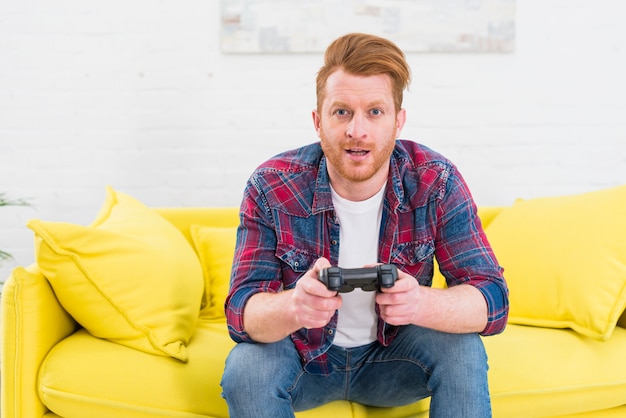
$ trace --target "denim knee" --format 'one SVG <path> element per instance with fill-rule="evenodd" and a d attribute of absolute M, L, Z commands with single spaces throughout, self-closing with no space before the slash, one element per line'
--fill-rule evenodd
<path fill-rule="evenodd" d="M 400 358 L 405 356 L 409 358 L 415 358 L 429 369 L 439 364 L 454 363 L 486 364 L 486 354 L 481 337 L 477 334 L 452 334 L 414 326 L 407 326 L 402 328 L 389 348 L 394 352 L 390 355 Z"/>
<path fill-rule="evenodd" d="M 488 366 L 486 352 L 481 338 L 476 334 L 454 334 L 446 337 L 447 342 L 441 345 L 440 356 L 433 370 L 429 384 L 433 392 L 431 403 L 431 417 L 443 416 L 486 417 L 491 417 L 491 408 L 488 384 Z M 457 399 L 456 403 L 450 400 Z"/>
<path fill-rule="evenodd" d="M 261 387 L 268 388 L 273 385 L 279 385 L 282 379 L 289 377 L 281 375 L 289 374 L 287 365 L 289 356 L 284 352 L 288 350 L 288 345 L 293 345 L 290 340 L 286 345 L 286 341 L 269 344 L 258 344 L 242 343 L 235 345 L 227 358 L 224 372 L 222 380 L 222 387 L 225 393 L 232 391 L 241 391 L 242 387 L 251 386 L 250 390 L 256 387 Z"/>
<path fill-rule="evenodd" d="M 268 344 L 239 343 L 231 351 L 227 359 L 221 384 L 224 398 L 229 406 L 229 414 L 234 417 L 242 416 L 270 416 L 275 417 L 292 416 L 290 388 L 301 370 L 301 365 L 298 354 L 291 340 L 288 338 L 279 342 Z"/>
<path fill-rule="evenodd" d="M 445 360 L 444 363 L 450 366 L 445 372 L 449 374 L 469 374 L 473 376 L 485 376 L 488 368 L 486 352 L 482 340 L 478 334 L 451 334 L 447 336 L 445 343 L 441 344 L 437 352 L 440 356 L 440 360 Z"/>

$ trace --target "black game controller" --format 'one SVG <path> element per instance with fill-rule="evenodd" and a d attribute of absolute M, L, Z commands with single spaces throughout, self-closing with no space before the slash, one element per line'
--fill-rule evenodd
<path fill-rule="evenodd" d="M 365 291 L 380 291 L 381 288 L 392 288 L 397 278 L 397 269 L 395 265 L 385 264 L 372 267 L 347 269 L 337 267 L 333 267 L 322 269 L 319 273 L 319 280 L 326 285 L 329 290 L 333 290 L 341 293 L 352 292 L 357 286 Z"/>

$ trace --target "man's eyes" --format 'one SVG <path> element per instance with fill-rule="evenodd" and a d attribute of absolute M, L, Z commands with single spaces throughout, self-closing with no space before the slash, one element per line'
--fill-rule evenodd
<path fill-rule="evenodd" d="M 338 116 L 348 116 L 352 113 L 346 109 L 338 109 L 333 112 Z M 369 111 L 370 115 L 375 116 L 380 116 L 384 113 L 381 108 L 380 110 L 379 108 L 374 108 Z"/>

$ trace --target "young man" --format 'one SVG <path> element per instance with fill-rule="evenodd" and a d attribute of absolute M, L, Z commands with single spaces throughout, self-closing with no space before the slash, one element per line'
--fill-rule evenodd
<path fill-rule="evenodd" d="M 317 106 L 312 119 L 321 142 L 280 154 L 260 166 L 251 177 L 245 190 L 226 312 L 230 334 L 237 343 L 227 361 L 222 385 L 231 417 L 292 417 L 294 411 L 309 409 L 340 398 L 374 406 L 401 406 L 431 396 L 431 417 L 488 417 L 491 413 L 485 352 L 479 335 L 497 334 L 505 328 L 508 311 L 508 291 L 498 264 L 484 234 L 470 192 L 455 166 L 442 156 L 417 143 L 397 139 L 407 116 L 401 107 L 403 92 L 409 83 L 410 71 L 403 52 L 389 40 L 365 34 L 349 34 L 334 41 L 326 51 L 324 64 L 317 76 Z M 347 294 L 329 290 L 319 279 L 319 271 L 330 266 L 354 268 L 379 264 L 394 264 L 399 274 L 394 286 L 374 293 L 357 289 Z M 449 286 L 445 289 L 431 289 L 434 257 Z"/>

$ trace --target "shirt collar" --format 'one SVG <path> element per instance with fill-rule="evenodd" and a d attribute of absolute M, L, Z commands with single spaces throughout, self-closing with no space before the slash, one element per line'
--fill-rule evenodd
<path fill-rule="evenodd" d="M 312 214 L 316 214 L 333 209 L 329 175 L 328 174 L 326 157 L 323 154 L 319 163 L 317 176 L 315 185 L 312 209 Z M 404 190 L 400 173 L 398 149 L 397 146 L 394 150 L 390 159 L 390 168 L 385 199 L 389 208 L 393 211 L 400 207 L 404 194 Z"/>

